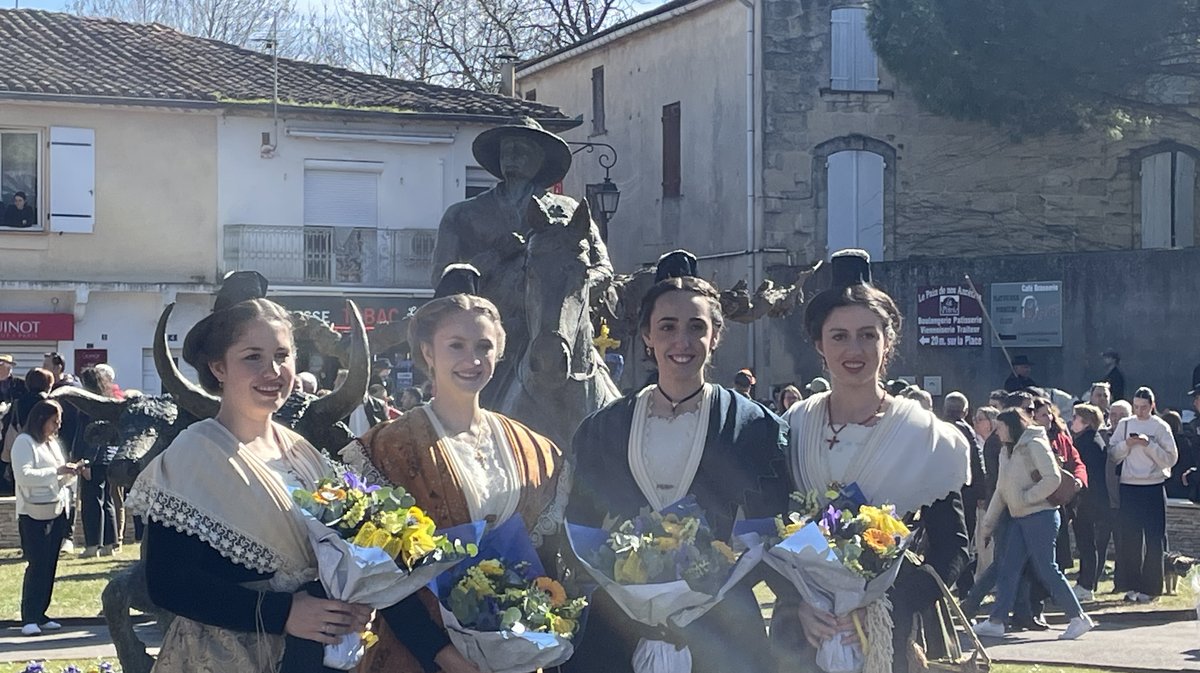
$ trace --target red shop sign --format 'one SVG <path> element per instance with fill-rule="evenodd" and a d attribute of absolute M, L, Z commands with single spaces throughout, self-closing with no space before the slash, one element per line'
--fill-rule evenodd
<path fill-rule="evenodd" d="M 57 341 L 74 339 L 74 315 L 69 313 L 0 313 L 0 340 L 15 341 Z"/>

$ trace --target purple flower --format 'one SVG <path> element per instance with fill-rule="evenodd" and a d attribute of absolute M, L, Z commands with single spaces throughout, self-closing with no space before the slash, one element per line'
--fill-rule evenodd
<path fill-rule="evenodd" d="M 79 668 L 73 664 L 69 664 L 63 671 L 63 673 L 82 673 Z"/>
<path fill-rule="evenodd" d="M 103 673 L 113 673 L 113 667 L 110 662 L 101 662 L 99 666 L 99 670 Z"/>
<path fill-rule="evenodd" d="M 827 507 L 821 518 L 820 526 L 831 534 L 835 533 L 838 529 L 840 525 L 841 515 L 840 510 L 831 505 Z"/>
<path fill-rule="evenodd" d="M 351 471 L 344 472 L 345 483 L 352 489 L 356 489 L 368 494 L 380 489 L 380 485 L 369 485 L 356 474 Z"/>
<path fill-rule="evenodd" d="M 22 673 L 44 673 L 44 667 L 40 661 L 30 661 Z"/>

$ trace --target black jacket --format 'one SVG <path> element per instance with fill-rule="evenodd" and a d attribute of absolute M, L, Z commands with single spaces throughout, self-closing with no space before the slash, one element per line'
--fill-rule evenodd
<path fill-rule="evenodd" d="M 1074 437 L 1074 444 L 1085 466 L 1088 478 L 1087 487 L 1083 496 L 1104 507 L 1108 507 L 1108 493 L 1106 472 L 1108 459 L 1105 443 L 1097 431 L 1089 428 Z"/>
<path fill-rule="evenodd" d="M 981 501 L 986 505 L 989 492 L 987 486 L 987 473 L 982 446 L 980 445 L 978 437 L 971 426 L 963 420 L 959 420 L 952 423 L 966 439 L 969 445 L 971 474 L 972 479 L 971 485 L 963 488 L 962 493 L 963 507 L 969 511 L 977 506 Z"/>
<path fill-rule="evenodd" d="M 1111 394 L 1111 401 L 1116 401 L 1125 399 L 1125 378 L 1119 367 L 1114 366 L 1100 381 L 1109 383 Z"/>

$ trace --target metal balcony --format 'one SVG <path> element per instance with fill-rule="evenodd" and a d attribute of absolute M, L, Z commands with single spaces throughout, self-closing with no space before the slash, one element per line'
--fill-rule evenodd
<path fill-rule="evenodd" d="M 437 231 L 430 229 L 403 229 L 397 230 L 339 227 L 252 225 L 225 225 L 224 232 L 224 270 L 258 270 L 274 284 L 301 285 L 428 288 Z"/>

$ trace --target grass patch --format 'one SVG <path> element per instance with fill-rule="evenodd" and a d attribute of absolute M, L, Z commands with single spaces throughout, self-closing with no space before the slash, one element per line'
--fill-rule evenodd
<path fill-rule="evenodd" d="M 96 617 L 101 611 L 101 593 L 111 576 L 137 561 L 140 551 L 138 543 L 123 546 L 120 555 L 99 558 L 81 559 L 76 555 L 60 557 L 51 606 L 48 612 L 51 618 Z M 13 549 L 0 550 L 0 620 L 20 620 L 20 599 L 24 572 L 26 564 L 20 557 L 20 551 Z M 10 669 L 0 666 L 0 673 L 8 673 Z M 50 668 L 48 672 L 57 673 L 57 669 Z"/>
<path fill-rule="evenodd" d="M 1046 664 L 1002 664 L 992 663 L 991 673 L 1119 673 L 1111 669 L 1065 666 Z"/>

